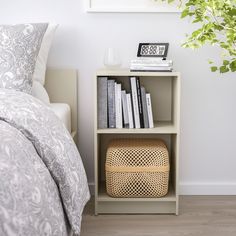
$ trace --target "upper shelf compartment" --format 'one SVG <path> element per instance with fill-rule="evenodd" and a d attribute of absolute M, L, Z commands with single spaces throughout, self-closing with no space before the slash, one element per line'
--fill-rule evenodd
<path fill-rule="evenodd" d="M 156 134 L 175 134 L 179 132 L 179 117 L 180 95 L 180 72 L 131 72 L 127 69 L 111 70 L 104 70 L 106 69 L 97 71 L 96 76 L 96 84 L 99 77 L 108 77 L 108 79 L 115 79 L 116 82 L 121 84 L 123 89 L 125 89 L 127 93 L 130 93 L 130 77 L 134 76 L 139 77 L 141 86 L 144 86 L 146 90 L 151 96 L 152 108 L 154 124 L 154 128 L 150 128 L 146 129 L 142 128 L 138 129 L 129 129 L 125 128 L 119 129 L 114 128 L 114 129 L 109 128 L 105 129 L 97 129 L 97 122 L 95 128 L 97 133 L 103 134 L 116 133 L 132 134 L 136 133 L 145 134 L 151 133 Z M 97 92 L 97 85 L 96 90 Z"/>

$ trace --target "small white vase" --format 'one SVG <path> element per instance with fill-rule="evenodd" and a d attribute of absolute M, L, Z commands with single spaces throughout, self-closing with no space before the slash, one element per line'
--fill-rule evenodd
<path fill-rule="evenodd" d="M 105 67 L 109 68 L 110 69 L 116 69 L 120 67 L 121 66 L 121 62 L 120 57 L 117 51 L 113 48 L 107 48 L 107 50 L 105 52 L 104 59 L 104 63 Z"/>

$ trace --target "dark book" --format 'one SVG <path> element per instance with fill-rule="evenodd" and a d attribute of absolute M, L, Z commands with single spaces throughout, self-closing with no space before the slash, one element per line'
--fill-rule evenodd
<path fill-rule="evenodd" d="M 147 109 L 146 92 L 146 91 L 144 87 L 142 85 L 141 87 L 141 98 L 142 102 L 143 114 L 144 128 L 149 128 L 148 112 Z"/>
<path fill-rule="evenodd" d="M 142 104 L 141 91 L 140 78 L 138 77 L 136 77 L 137 92 L 138 104 L 139 111 L 140 123 L 140 127 L 143 128 L 144 128 L 144 124 L 143 109 Z"/>
<path fill-rule="evenodd" d="M 115 80 L 108 80 L 108 127 L 111 128 L 116 128 L 116 117 L 115 100 Z"/>
<path fill-rule="evenodd" d="M 139 108 L 138 101 L 137 90 L 137 86 L 136 77 L 130 77 L 130 85 L 131 89 L 132 105 L 133 111 L 134 123 L 134 127 L 136 128 L 140 128 L 140 121 Z"/>
<path fill-rule="evenodd" d="M 107 98 L 107 77 L 98 77 L 98 128 L 101 129 L 108 128 L 108 120 L 107 103 L 108 99 Z"/>

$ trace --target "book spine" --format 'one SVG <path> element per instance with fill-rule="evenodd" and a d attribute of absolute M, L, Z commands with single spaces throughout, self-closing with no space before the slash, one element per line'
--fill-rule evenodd
<path fill-rule="evenodd" d="M 152 63 L 154 64 L 146 63 L 131 63 L 130 66 L 137 67 L 170 67 L 174 65 L 170 63 Z"/>
<path fill-rule="evenodd" d="M 140 123 L 139 110 L 138 103 L 137 90 L 136 81 L 136 77 L 130 77 L 131 90 L 132 98 L 133 110 L 134 118 L 134 122 L 135 128 L 140 128 Z"/>
<path fill-rule="evenodd" d="M 137 91 L 138 105 L 139 111 L 140 123 L 140 127 L 143 128 L 144 128 L 144 124 L 143 111 L 142 103 L 141 98 L 141 90 L 140 79 L 138 76 L 136 79 Z"/>
<path fill-rule="evenodd" d="M 130 71 L 134 71 L 149 72 L 169 72 L 173 71 L 173 68 L 172 67 L 164 68 L 146 68 L 148 67 L 144 68 L 138 68 L 130 67 Z"/>
<path fill-rule="evenodd" d="M 149 124 L 149 128 L 153 128 L 154 127 L 153 118 L 152 108 L 151 99 L 150 93 L 147 93 L 146 96 L 147 106 L 148 116 Z"/>
<path fill-rule="evenodd" d="M 98 127 L 99 129 L 103 129 L 108 127 L 108 120 L 107 113 L 108 115 L 107 108 L 107 100 L 108 102 L 107 95 L 107 77 L 99 77 L 98 80 Z"/>
<path fill-rule="evenodd" d="M 173 60 L 163 60 L 163 58 L 154 58 L 156 59 L 152 58 L 151 59 L 149 58 L 145 58 L 147 59 L 142 58 L 144 59 L 135 59 L 131 60 L 131 64 L 146 65 L 161 65 L 159 64 L 163 65 L 161 64 L 173 65 Z"/>
<path fill-rule="evenodd" d="M 133 117 L 133 112 L 131 98 L 131 94 L 127 93 L 129 94 L 126 94 L 127 102 L 128 120 L 129 118 L 129 128 L 134 128 Z"/>
<path fill-rule="evenodd" d="M 122 109 L 121 92 L 121 84 L 119 84 L 115 83 L 115 101 L 116 117 L 116 128 L 123 128 L 122 121 Z"/>
<path fill-rule="evenodd" d="M 127 128 L 129 127 L 129 119 L 128 115 L 127 100 L 126 91 L 124 90 L 121 91 L 122 103 L 123 119 L 124 127 Z"/>
<path fill-rule="evenodd" d="M 144 87 L 141 87 L 141 96 L 143 111 L 144 129 L 145 128 L 149 128 L 148 114 L 147 107 L 146 95 L 146 91 Z"/>
<path fill-rule="evenodd" d="M 108 80 L 108 122 L 109 128 L 114 128 L 116 127 L 116 123 L 114 122 L 116 122 L 115 117 L 116 117 L 115 110 L 115 81 L 113 80 Z"/>

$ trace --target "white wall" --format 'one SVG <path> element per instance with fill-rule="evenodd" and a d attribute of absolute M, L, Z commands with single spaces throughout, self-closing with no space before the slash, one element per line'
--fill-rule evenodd
<path fill-rule="evenodd" d="M 130 59 L 135 58 L 138 42 L 170 42 L 169 57 L 173 59 L 175 64 L 175 69 L 182 73 L 182 101 L 181 124 L 182 135 L 181 142 L 181 194 L 236 194 L 236 91 L 236 74 L 220 75 L 209 71 L 207 59 L 212 58 L 217 60 L 217 50 L 212 48 L 205 48 L 198 51 L 193 51 L 181 48 L 180 45 L 186 33 L 191 31 L 191 27 L 188 21 L 179 20 L 179 14 L 135 14 L 89 14 L 85 12 L 84 1 L 78 0 L 40 0 L 36 1 L 28 0 L 0 0 L 0 23 L 15 23 L 48 21 L 55 22 L 60 24 L 49 58 L 49 66 L 73 67 L 79 69 L 79 142 L 80 150 L 88 175 L 89 182 L 93 183 L 93 76 L 97 68 L 103 66 L 103 55 L 106 48 L 112 46 L 118 49 L 122 58 L 123 65 L 127 67 Z"/>

